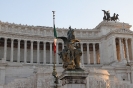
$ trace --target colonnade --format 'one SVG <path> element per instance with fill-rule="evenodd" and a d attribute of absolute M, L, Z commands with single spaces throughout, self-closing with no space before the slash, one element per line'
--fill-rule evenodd
<path fill-rule="evenodd" d="M 116 38 L 116 49 L 117 57 L 118 61 L 121 61 L 126 59 L 128 63 L 129 61 L 130 63 L 130 61 L 132 58 L 132 50 L 131 46 L 132 48 L 131 43 L 131 39 L 129 38 Z"/>
<path fill-rule="evenodd" d="M 28 42 L 29 40 L 25 40 L 17 39 L 17 43 L 17 48 L 14 48 L 14 40 L 16 40 L 16 39 L 10 39 L 11 40 L 9 44 L 11 44 L 10 47 L 10 58 L 8 58 L 8 60 L 7 59 L 7 47 L 8 43 L 7 41 L 8 39 L 6 38 L 5 37 L 3 42 L 4 46 L 3 44 L 4 48 L 4 51 L 3 49 L 4 53 L 3 58 L 6 60 L 11 62 L 14 62 L 14 58 L 14 54 L 17 55 L 16 61 L 15 62 L 21 62 L 21 53 L 23 53 L 19 51 L 21 51 L 20 44 L 21 46 L 21 41 L 24 41 L 23 47 L 24 51 L 23 49 L 24 56 L 23 57 L 23 62 L 26 63 L 31 63 L 31 64 L 35 62 L 34 59 L 35 61 L 33 50 L 34 52 L 34 43 L 35 41 L 30 40 L 30 46 L 29 50 L 27 47 L 28 47 L 27 41 Z M 100 64 L 100 50 L 99 43 L 81 43 L 83 42 L 80 43 L 81 47 L 82 54 L 81 59 L 81 63 L 84 64 Z M 37 46 L 36 53 L 36 63 L 39 64 L 52 64 L 53 62 L 54 55 L 53 54 L 53 48 L 52 50 L 53 45 L 53 41 L 47 42 L 43 41 L 36 41 Z M 62 63 L 60 58 L 59 57 L 58 53 L 64 48 L 64 43 L 62 42 L 57 42 L 56 51 L 57 51 L 56 56 L 56 64 L 60 64 Z M 41 49 L 43 51 L 40 51 L 40 42 L 41 42 L 41 44 L 43 43 L 43 47 L 41 47 L 42 48 L 44 49 Z M 47 51 L 46 47 L 47 49 L 46 43 L 49 43 L 49 47 L 48 51 Z M 61 50 L 59 50 L 59 43 L 61 43 Z M 41 59 L 40 53 L 43 53 L 43 57 Z M 17 49 L 17 53 L 14 53 L 14 49 Z M 46 55 L 48 55 L 47 53 L 49 50 L 49 56 Z M 29 51 L 30 51 L 30 54 L 26 53 Z M 30 61 L 28 62 L 27 62 L 27 58 Z M 29 58 L 27 57 L 29 54 Z M 47 61 L 48 59 L 49 61 L 49 62 Z M 48 57 L 50 58 L 47 58 Z"/>

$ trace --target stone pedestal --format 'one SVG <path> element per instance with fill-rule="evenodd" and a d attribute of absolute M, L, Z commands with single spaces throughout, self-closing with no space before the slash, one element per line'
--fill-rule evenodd
<path fill-rule="evenodd" d="M 56 81 L 54 77 L 52 75 L 51 79 L 52 79 L 50 83 L 50 87 L 53 88 L 61 88 L 61 84 L 59 80 L 58 79 L 59 83 L 57 84 L 54 82 Z"/>
<path fill-rule="evenodd" d="M 62 88 L 86 88 L 87 81 L 86 77 L 87 79 L 88 73 L 81 70 L 82 71 L 76 71 L 78 70 L 74 71 L 64 71 L 60 77 L 59 78 L 61 81 L 62 79 Z"/>

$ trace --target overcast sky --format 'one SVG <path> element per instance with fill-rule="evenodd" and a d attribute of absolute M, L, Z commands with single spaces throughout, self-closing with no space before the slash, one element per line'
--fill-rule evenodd
<path fill-rule="evenodd" d="M 119 14 L 120 23 L 121 22 L 130 23 L 128 24 L 133 25 L 133 0 L 0 0 L 0 19 L 2 22 L 6 22 L 20 24 L 24 24 L 38 26 L 48 26 L 52 27 L 53 25 L 53 21 L 52 12 L 53 10 L 56 11 L 55 16 L 56 19 L 55 20 L 56 27 L 63 28 L 68 28 L 71 24 L 72 28 L 87 28 L 91 29 L 96 27 L 102 20 L 103 16 L 103 12 L 100 10 L 110 10 L 110 14 L 112 17 L 114 12 L 115 13 Z M 131 28 L 132 29 L 133 31 L 133 28 Z"/>

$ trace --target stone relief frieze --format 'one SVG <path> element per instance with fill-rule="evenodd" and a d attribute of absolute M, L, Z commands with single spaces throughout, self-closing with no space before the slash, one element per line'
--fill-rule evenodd
<path fill-rule="evenodd" d="M 2 31 L 4 32 L 13 34 L 22 35 L 29 34 L 27 35 L 33 36 L 37 35 L 41 37 L 50 36 L 54 35 L 53 34 L 53 30 L 52 27 L 41 27 L 41 29 L 38 25 L 38 27 L 32 26 L 23 25 L 11 24 L 7 23 L 7 26 L 1 24 L 0 25 L 2 25 L 1 30 Z M 94 36 L 94 34 L 97 35 L 97 32 L 94 33 L 93 29 L 92 31 L 88 30 L 90 31 L 84 29 L 81 30 L 77 29 L 75 29 L 75 35 L 80 38 L 86 38 L 90 36 L 90 35 L 87 34 L 91 32 L 92 32 L 91 35 L 93 34 Z M 64 36 L 64 32 L 68 31 L 65 29 L 62 30 L 60 27 L 60 29 L 56 28 L 58 29 L 57 32 L 59 36 Z M 83 34 L 82 32 L 84 30 Z M 44 31 L 46 32 L 43 32 Z"/>
<path fill-rule="evenodd" d="M 0 33 L 0 37 L 12 39 L 17 39 L 24 40 L 28 40 L 32 41 L 30 40 L 35 41 L 45 41 L 45 40 L 53 42 L 53 37 L 45 37 L 47 38 L 41 37 L 41 38 L 37 36 L 34 36 L 34 37 L 27 35 L 29 36 L 25 35 L 27 36 L 22 35 L 12 34 Z M 99 42 L 99 40 L 91 40 L 85 39 L 87 40 L 83 39 L 85 40 L 81 40 L 81 42 Z"/>
<path fill-rule="evenodd" d="M 86 80 L 80 79 L 63 79 L 62 81 L 62 85 L 69 84 L 86 84 L 88 82 Z"/>
<path fill-rule="evenodd" d="M 122 33 L 133 34 L 133 32 L 128 29 L 122 29 L 124 28 L 120 29 L 119 29 L 111 31 L 113 33 Z"/>
<path fill-rule="evenodd" d="M 82 37 L 87 37 L 88 33 L 89 32 L 82 32 Z"/>
<path fill-rule="evenodd" d="M 53 42 L 53 38 L 50 37 L 46 38 L 48 37 L 45 38 L 41 37 L 41 38 L 37 36 L 31 37 L 33 36 L 28 36 L 20 35 L 10 34 L 0 33 L 0 37 L 3 38 L 16 39 L 24 40 L 35 41 L 42 41 L 42 42 L 46 40 L 49 41 Z"/>

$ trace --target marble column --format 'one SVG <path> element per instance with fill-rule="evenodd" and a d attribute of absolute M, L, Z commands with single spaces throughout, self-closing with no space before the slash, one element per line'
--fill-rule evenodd
<path fill-rule="evenodd" d="M 95 47 L 95 43 L 93 43 L 93 56 L 94 64 L 96 64 L 96 54 Z"/>
<path fill-rule="evenodd" d="M 59 43 L 57 41 L 56 46 L 56 64 L 59 64 L 58 52 L 58 45 Z"/>
<path fill-rule="evenodd" d="M 101 43 L 99 43 L 99 65 L 101 62 Z"/>
<path fill-rule="evenodd" d="M 37 63 L 40 63 L 40 41 L 37 41 Z"/>
<path fill-rule="evenodd" d="M 125 41 L 126 47 L 126 51 L 128 63 L 130 61 L 129 58 L 129 53 L 127 40 L 128 40 L 126 37 Z"/>
<path fill-rule="evenodd" d="M 7 38 L 5 38 L 4 43 L 4 59 L 6 62 L 7 56 Z"/>
<path fill-rule="evenodd" d="M 33 41 L 31 41 L 31 52 L 30 63 L 33 63 Z"/>
<path fill-rule="evenodd" d="M 116 46 L 116 37 L 113 36 L 113 50 L 114 60 L 117 61 L 117 57 Z"/>
<path fill-rule="evenodd" d="M 46 42 L 43 42 L 43 64 L 46 64 Z"/>
<path fill-rule="evenodd" d="M 81 49 L 82 53 L 81 60 L 82 65 L 84 65 L 84 61 L 83 54 L 84 56 L 83 52 L 84 54 L 83 49 L 83 43 L 79 43 L 81 44 Z"/>
<path fill-rule="evenodd" d="M 10 56 L 11 60 L 9 61 L 13 62 L 13 53 L 14 49 L 13 51 L 14 47 L 14 39 L 11 39 L 11 55 Z"/>
<path fill-rule="evenodd" d="M 87 61 L 89 65 L 90 63 L 90 54 L 89 47 L 89 43 L 85 43 L 87 44 Z"/>
<path fill-rule="evenodd" d="M 124 51 L 125 53 L 124 48 L 124 40 L 122 39 L 121 43 L 122 41 L 122 57 L 121 61 L 124 60 Z"/>
<path fill-rule="evenodd" d="M 122 47 L 121 40 L 123 39 L 119 38 L 119 42 L 120 52 L 120 58 L 118 59 L 122 60 L 123 59 L 122 54 L 123 54 L 122 51 L 123 50 Z"/>
<path fill-rule="evenodd" d="M 54 42 L 50 42 L 50 64 L 52 64 L 52 54 L 53 56 L 52 51 L 52 43 Z"/>
<path fill-rule="evenodd" d="M 18 51 L 17 58 L 17 62 L 20 62 L 20 41 L 22 41 L 18 39 Z"/>
<path fill-rule="evenodd" d="M 27 63 L 27 40 L 24 40 L 24 63 Z"/>

